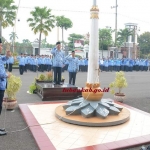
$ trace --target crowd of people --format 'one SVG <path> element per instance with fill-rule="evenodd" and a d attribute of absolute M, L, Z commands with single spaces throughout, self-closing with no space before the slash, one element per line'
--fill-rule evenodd
<path fill-rule="evenodd" d="M 127 58 L 117 59 L 107 58 L 109 59 L 104 58 L 103 59 L 99 59 L 99 64 L 101 72 L 102 71 L 126 71 L 124 72 L 133 71 L 148 71 L 149 69 L 150 63 L 148 59 L 131 59 Z M 38 71 L 42 72 L 47 71 L 51 71 L 53 64 L 53 56 L 51 55 L 32 55 L 20 54 L 16 59 L 18 60 L 19 64 L 19 68 L 20 74 L 23 74 L 23 72 L 27 72 L 27 70 L 33 71 L 34 72 Z M 78 71 L 85 72 L 87 72 L 88 68 L 88 59 L 86 58 L 79 58 L 78 61 L 78 65 L 79 67 Z M 11 56 L 5 63 L 6 63 L 6 70 L 7 68 L 9 72 L 12 72 L 12 67 L 14 63 L 15 59 Z M 68 70 L 69 61 L 67 58 L 66 60 L 64 55 L 64 59 L 62 70 L 63 73 L 66 70 Z"/>

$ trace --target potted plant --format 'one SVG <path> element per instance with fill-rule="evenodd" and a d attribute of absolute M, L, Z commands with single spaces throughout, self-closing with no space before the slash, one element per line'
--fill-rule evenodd
<path fill-rule="evenodd" d="M 29 92 L 30 94 L 34 94 L 35 93 L 36 95 L 37 91 L 37 88 L 35 82 L 31 84 L 29 88 Z"/>
<path fill-rule="evenodd" d="M 22 85 L 22 81 L 21 81 L 20 77 L 16 77 L 15 75 L 11 74 L 12 75 L 8 78 L 7 82 L 8 80 L 7 85 L 7 89 L 5 90 L 7 97 L 4 98 L 3 103 L 3 105 L 7 108 L 5 109 L 11 110 L 15 108 L 17 103 L 16 94 L 20 89 Z"/>
<path fill-rule="evenodd" d="M 121 92 L 123 88 L 127 87 L 127 84 L 126 79 L 124 75 L 124 72 L 120 71 L 121 72 L 116 72 L 116 76 L 115 81 L 109 84 L 110 90 L 111 93 L 114 94 L 114 99 L 120 102 L 123 102 L 125 98 L 125 94 Z M 115 90 L 117 87 L 118 91 L 116 92 Z"/>
<path fill-rule="evenodd" d="M 38 82 L 42 82 L 46 80 L 46 76 L 44 74 L 40 74 L 38 78 L 36 78 L 37 83 Z"/>
<path fill-rule="evenodd" d="M 46 79 L 48 82 L 52 82 L 53 80 L 53 73 L 51 72 L 47 72 L 46 75 Z"/>

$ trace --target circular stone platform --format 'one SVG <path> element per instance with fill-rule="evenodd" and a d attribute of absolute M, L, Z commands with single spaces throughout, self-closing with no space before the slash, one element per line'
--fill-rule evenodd
<path fill-rule="evenodd" d="M 59 119 L 65 122 L 78 125 L 89 126 L 106 126 L 104 127 L 109 126 L 118 125 L 124 123 L 129 120 L 130 116 L 130 111 L 128 109 L 124 108 L 122 110 L 118 115 L 110 115 L 106 117 L 108 118 L 103 118 L 97 117 L 95 116 L 91 118 L 87 118 L 83 117 L 80 115 L 68 115 L 67 117 L 65 110 L 63 109 L 63 105 L 58 106 L 55 110 L 55 116 Z"/>

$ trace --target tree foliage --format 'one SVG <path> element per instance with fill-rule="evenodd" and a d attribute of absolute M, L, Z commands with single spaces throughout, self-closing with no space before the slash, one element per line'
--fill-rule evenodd
<path fill-rule="evenodd" d="M 111 47 L 113 43 L 112 38 L 112 31 L 109 29 L 99 29 L 99 49 L 106 50 L 108 50 L 108 48 L 110 45 Z"/>
<path fill-rule="evenodd" d="M 126 48 L 126 43 L 129 36 L 132 35 L 133 35 L 133 31 L 128 30 L 130 29 L 124 28 L 126 29 L 120 29 L 118 32 L 117 42 L 117 46 L 120 47 L 124 45 L 125 42 L 125 46 Z"/>
<path fill-rule="evenodd" d="M 14 25 L 14 21 L 16 17 L 16 12 L 17 6 L 13 5 L 14 1 L 12 0 L 0 0 L 0 37 L 2 37 L 2 27 L 5 28 L 9 26 L 9 25 L 12 26 Z"/>
<path fill-rule="evenodd" d="M 72 50 L 70 51 L 74 50 L 74 41 L 76 40 L 80 40 L 84 38 L 84 36 L 79 34 L 71 33 L 73 34 L 69 34 L 68 41 L 69 41 L 68 44 L 69 50 Z"/>
<path fill-rule="evenodd" d="M 150 54 L 150 32 L 146 32 L 142 34 L 138 37 L 138 41 L 140 48 L 141 54 L 145 55 Z"/>
<path fill-rule="evenodd" d="M 62 42 L 64 42 L 63 37 L 63 29 L 67 30 L 67 29 L 72 27 L 73 25 L 72 21 L 68 18 L 66 18 L 63 16 L 57 16 L 56 19 L 56 26 L 61 28 L 62 30 Z"/>
<path fill-rule="evenodd" d="M 54 15 L 51 15 L 51 9 L 49 9 L 46 7 L 42 8 L 38 7 L 35 7 L 35 10 L 30 12 L 30 13 L 32 16 L 32 18 L 28 18 L 27 21 L 28 23 L 29 21 L 29 27 L 31 27 L 31 28 L 35 34 L 39 33 L 39 50 L 40 52 L 41 42 L 41 38 L 42 34 L 45 34 L 43 35 L 48 36 L 48 32 L 52 32 L 51 31 L 53 27 L 54 29 L 55 17 Z"/>

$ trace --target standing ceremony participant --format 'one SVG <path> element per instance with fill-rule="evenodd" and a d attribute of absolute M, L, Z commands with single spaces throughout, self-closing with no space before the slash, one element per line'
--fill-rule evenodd
<path fill-rule="evenodd" d="M 62 43 L 58 42 L 56 43 L 56 47 L 52 49 L 51 54 L 53 54 L 53 64 L 54 78 L 54 84 L 62 85 L 61 83 L 61 79 L 62 67 L 64 67 L 65 60 L 65 56 L 63 51 L 61 49 L 61 44 Z"/>
<path fill-rule="evenodd" d="M 76 75 L 76 74 L 79 70 L 79 61 L 77 57 L 75 57 L 75 51 L 71 51 L 73 52 L 68 56 L 67 55 L 66 60 L 68 60 L 69 65 L 68 65 L 69 79 L 69 84 L 75 85 Z M 72 57 L 68 57 L 71 55 L 72 55 Z"/>
<path fill-rule="evenodd" d="M 21 52 L 20 56 L 17 57 L 17 58 L 19 62 L 19 69 L 20 75 L 23 75 L 24 71 L 25 61 L 22 53 Z"/>
<path fill-rule="evenodd" d="M 6 56 L 4 56 L 0 55 L 0 115 L 1 115 L 2 108 L 2 104 L 5 90 L 6 88 L 7 82 L 7 78 L 11 77 L 10 76 L 10 73 L 8 72 L 7 74 L 4 67 L 4 62 L 6 62 L 9 58 L 11 56 L 11 52 L 9 51 L 7 51 L 6 54 Z M 5 130 L 6 129 L 0 129 L 0 136 L 6 135 L 7 134 Z M 0 53 L 1 55 L 2 49 L 2 42 L 0 38 Z"/>

